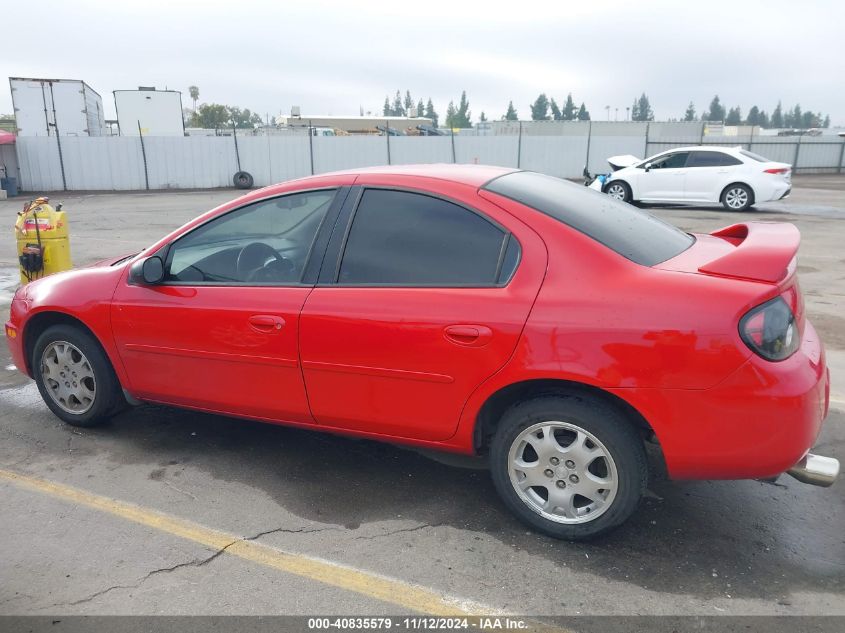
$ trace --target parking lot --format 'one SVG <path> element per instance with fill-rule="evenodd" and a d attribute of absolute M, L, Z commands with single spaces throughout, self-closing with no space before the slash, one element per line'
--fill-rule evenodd
<path fill-rule="evenodd" d="M 458 611 L 550 615 L 609 614 L 845 614 L 845 481 L 829 489 L 811 487 L 784 476 L 776 482 L 669 482 L 656 474 L 638 513 L 615 533 L 586 545 L 559 542 L 526 530 L 500 503 L 482 461 L 188 411 L 149 406 L 132 409 L 98 429 L 75 429 L 61 423 L 44 406 L 34 384 L 13 369 L 4 346 L 0 378 L 0 531 L 0 614 L 377 614 Z M 818 451 L 845 460 L 845 176 L 796 176 L 792 196 L 745 213 L 729 213 L 720 208 L 661 207 L 652 212 L 686 230 L 707 232 L 742 220 L 794 222 L 802 232 L 799 271 L 808 314 L 825 341 L 832 377 L 831 409 Z M 78 265 L 138 250 L 199 213 L 239 195 L 233 190 L 112 194 L 53 194 L 69 214 L 74 262 Z M 7 311 L 16 278 L 12 224 L 24 198 L 0 201 L 0 215 L 9 227 L 0 249 L 3 310 Z"/>

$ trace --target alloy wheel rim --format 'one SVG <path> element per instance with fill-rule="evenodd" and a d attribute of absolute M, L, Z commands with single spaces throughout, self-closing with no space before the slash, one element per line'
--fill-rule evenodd
<path fill-rule="evenodd" d="M 620 185 L 611 185 L 607 191 L 608 195 L 613 198 L 623 200 L 625 196 L 625 192 L 624 188 Z"/>
<path fill-rule="evenodd" d="M 96 382 L 93 369 L 87 357 L 74 345 L 66 341 L 54 341 L 46 346 L 41 356 L 41 374 L 47 392 L 55 404 L 66 412 L 77 415 L 85 414 L 93 405 L 96 395 Z"/>
<path fill-rule="evenodd" d="M 532 425 L 521 432 L 512 443 L 508 458 L 509 479 L 517 495 L 532 511 L 553 522 L 567 524 L 580 524 L 595 520 L 610 508 L 618 491 L 618 473 L 614 460 L 605 445 L 591 433 L 574 424 L 561 421 L 546 421 Z"/>
<path fill-rule="evenodd" d="M 726 201 L 729 207 L 734 208 L 741 208 L 747 203 L 748 195 L 744 189 L 739 188 L 735 188 L 728 191 L 726 195 Z"/>

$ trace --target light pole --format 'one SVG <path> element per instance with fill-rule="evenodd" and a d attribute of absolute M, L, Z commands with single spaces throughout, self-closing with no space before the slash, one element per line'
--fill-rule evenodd
<path fill-rule="evenodd" d="M 614 121 L 618 121 L 618 114 L 619 110 L 618 106 L 615 110 Z"/>
<path fill-rule="evenodd" d="M 626 107 L 626 120 L 629 121 L 630 121 L 630 107 Z"/>
<path fill-rule="evenodd" d="M 610 121 L 610 105 L 606 105 L 605 108 L 607 112 L 607 120 Z"/>

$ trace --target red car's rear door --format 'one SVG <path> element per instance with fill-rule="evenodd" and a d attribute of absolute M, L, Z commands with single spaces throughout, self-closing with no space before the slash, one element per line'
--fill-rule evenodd
<path fill-rule="evenodd" d="M 408 438 L 443 440 L 455 433 L 462 407 L 475 388 L 504 365 L 512 355 L 544 275 L 547 255 L 542 241 L 532 230 L 499 208 L 478 197 L 474 190 L 452 189 L 449 199 L 400 188 L 366 187 L 353 189 L 333 234 L 318 285 L 308 297 L 301 316 L 300 351 L 309 401 L 318 424 Z"/>
<path fill-rule="evenodd" d="M 138 398 L 281 421 L 312 422 L 298 359 L 299 312 L 312 289 L 329 234 L 348 188 L 295 193 L 256 202 L 218 217 L 177 239 L 167 249 L 165 282 L 155 285 L 120 283 L 114 297 L 112 309 L 113 332 L 134 394 Z"/>

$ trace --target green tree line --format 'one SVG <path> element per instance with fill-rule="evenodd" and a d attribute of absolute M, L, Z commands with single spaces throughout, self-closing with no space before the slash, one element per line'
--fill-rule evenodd
<path fill-rule="evenodd" d="M 723 122 L 727 125 L 755 125 L 765 128 L 801 128 L 830 127 L 830 116 L 809 110 L 803 111 L 800 104 L 796 104 L 790 109 L 784 109 L 780 100 L 771 114 L 755 105 L 751 106 L 744 118 L 740 106 L 725 108 L 718 95 L 714 95 L 707 110 L 698 118 L 694 104 L 690 102 L 683 117 L 683 121 L 718 121 Z"/>

